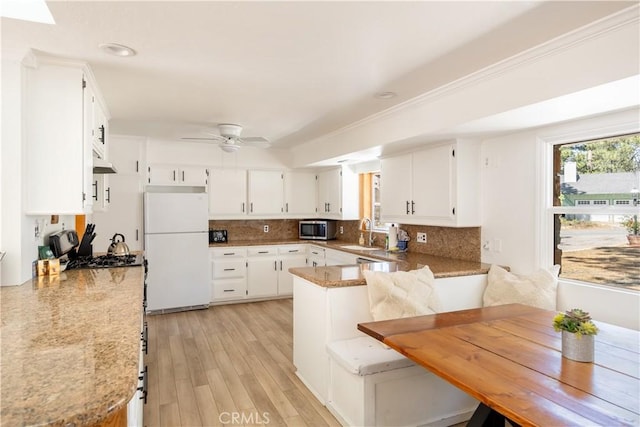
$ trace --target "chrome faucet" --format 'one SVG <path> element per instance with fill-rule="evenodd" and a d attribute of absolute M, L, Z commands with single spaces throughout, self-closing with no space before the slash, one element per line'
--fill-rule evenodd
<path fill-rule="evenodd" d="M 362 230 L 363 223 L 364 224 L 368 223 L 368 226 L 369 234 L 367 242 L 367 246 L 371 247 L 373 245 L 374 239 L 372 232 L 373 230 L 372 223 L 371 219 L 367 217 L 363 217 L 360 224 Z M 365 230 L 367 229 L 366 227 Z"/>

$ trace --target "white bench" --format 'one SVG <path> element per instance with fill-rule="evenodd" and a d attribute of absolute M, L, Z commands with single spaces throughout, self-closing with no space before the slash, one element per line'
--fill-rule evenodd
<path fill-rule="evenodd" d="M 326 406 L 344 426 L 415 426 L 420 425 L 447 426 L 468 420 L 479 403 L 467 394 L 374 339 L 357 331 L 357 323 L 373 321 L 368 312 L 368 297 L 364 288 L 356 300 L 350 300 L 347 307 L 335 306 L 330 315 L 330 325 L 334 336 L 340 336 L 344 339 L 327 342 L 326 348 L 329 359 L 328 392 Z M 442 311 L 452 311 L 482 306 L 482 295 L 486 286 L 486 275 L 437 279 L 435 285 L 442 302 Z M 346 315 L 344 310 L 359 314 L 359 320 Z M 350 332 L 350 337 L 345 339 L 347 328 Z"/>

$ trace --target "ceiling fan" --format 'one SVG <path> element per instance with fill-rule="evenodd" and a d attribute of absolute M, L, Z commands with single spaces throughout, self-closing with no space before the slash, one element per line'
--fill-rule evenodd
<path fill-rule="evenodd" d="M 269 141 L 263 137 L 240 137 L 242 130 L 242 126 L 235 124 L 218 124 L 217 126 L 219 135 L 213 134 L 209 137 L 184 137 L 180 139 L 188 140 L 217 141 L 222 150 L 226 152 L 235 152 L 242 146 L 252 146 L 264 148 L 268 148 L 270 145 Z"/>

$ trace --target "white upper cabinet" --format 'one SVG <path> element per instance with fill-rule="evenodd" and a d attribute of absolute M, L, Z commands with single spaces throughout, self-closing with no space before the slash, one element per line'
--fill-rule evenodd
<path fill-rule="evenodd" d="M 311 171 L 252 170 L 238 169 L 223 169 L 211 168 L 209 172 L 209 186 L 210 218 L 245 219 L 249 216 L 255 218 L 303 218 L 315 216 L 317 188 L 316 181 L 316 174 Z"/>
<path fill-rule="evenodd" d="M 284 202 L 284 195 L 283 172 L 279 171 L 255 170 L 249 170 L 248 179 L 248 189 L 249 215 L 263 216 L 278 215 L 282 215 L 284 210 L 283 206 Z"/>
<path fill-rule="evenodd" d="M 288 217 L 303 218 L 315 216 L 316 212 L 317 194 L 317 181 L 315 172 L 305 171 L 288 171 L 284 173 L 284 212 Z"/>
<path fill-rule="evenodd" d="M 221 218 L 239 218 L 246 217 L 247 211 L 247 171 L 244 169 L 209 169 L 209 210 L 210 218 L 214 219 Z"/>
<path fill-rule="evenodd" d="M 381 159 L 381 178 L 380 183 L 381 217 L 385 222 L 389 218 L 404 218 L 410 216 L 411 210 L 412 190 L 411 186 L 412 178 L 411 174 L 412 158 L 412 153 L 398 156 Z"/>
<path fill-rule="evenodd" d="M 322 218 L 339 219 L 347 220 L 352 219 L 358 219 L 359 215 L 359 193 L 358 176 L 348 167 L 342 167 L 325 170 L 318 173 L 318 194 L 317 215 Z"/>
<path fill-rule="evenodd" d="M 192 186 L 207 186 L 207 171 L 205 167 L 200 166 L 165 164 L 153 164 L 148 167 L 148 184 L 153 185 L 169 185 Z"/>
<path fill-rule="evenodd" d="M 113 141 L 110 142 L 109 159 L 116 169 L 118 175 L 132 175 L 143 176 L 145 161 L 144 162 L 145 138 L 122 136 L 114 136 Z"/>
<path fill-rule="evenodd" d="M 381 215 L 383 221 L 426 225 L 464 227 L 471 226 L 480 226 L 479 191 L 480 169 L 480 158 L 479 143 L 475 141 L 459 140 L 434 146 L 408 154 L 381 159 Z"/>
<path fill-rule="evenodd" d="M 92 143 L 89 130 L 92 125 L 91 96 L 96 89 L 92 84 L 91 72 L 86 64 L 33 55 L 30 65 L 25 65 L 25 120 L 24 124 L 25 136 L 25 167 L 23 179 L 25 183 L 25 213 L 30 214 L 84 214 L 91 213 L 93 180 Z"/>

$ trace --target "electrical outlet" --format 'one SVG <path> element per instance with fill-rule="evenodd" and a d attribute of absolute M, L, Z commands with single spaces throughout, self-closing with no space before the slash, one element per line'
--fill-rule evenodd
<path fill-rule="evenodd" d="M 269 225 L 264 225 L 263 228 L 264 232 L 267 233 L 269 232 Z"/>
<path fill-rule="evenodd" d="M 425 232 L 418 232 L 416 237 L 416 241 L 419 243 L 426 243 L 427 241 L 427 233 Z"/>
<path fill-rule="evenodd" d="M 339 230 L 341 235 L 342 233 L 343 235 L 344 231 L 343 226 L 340 226 Z"/>

